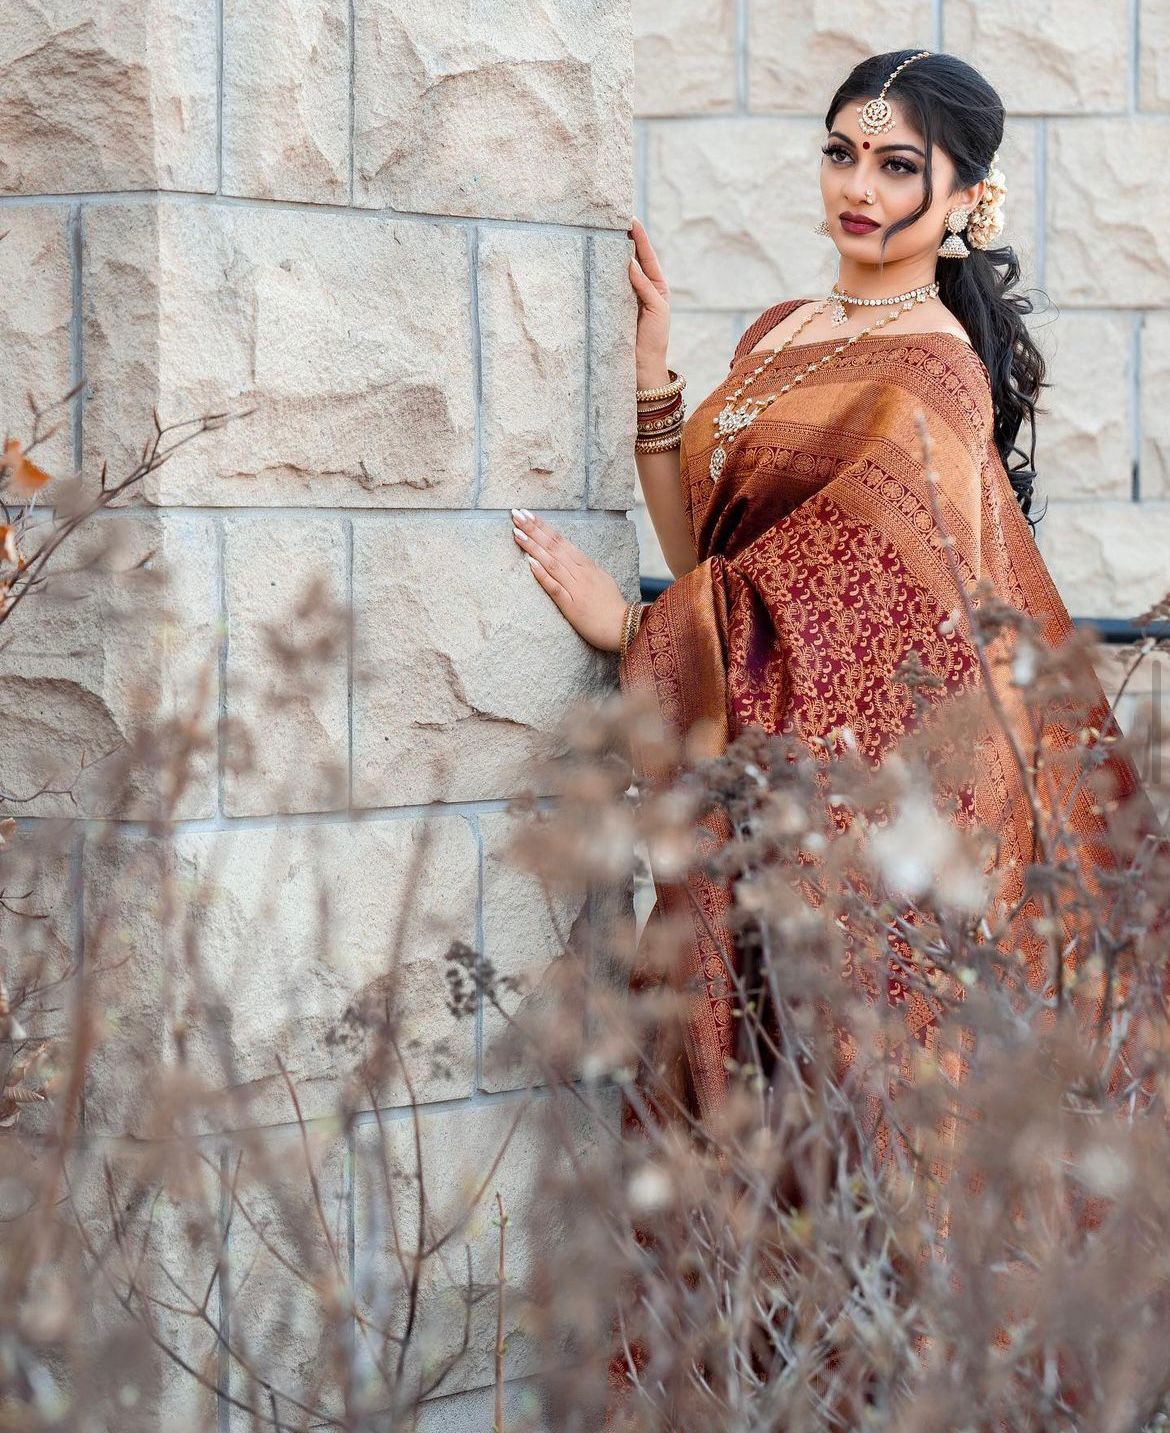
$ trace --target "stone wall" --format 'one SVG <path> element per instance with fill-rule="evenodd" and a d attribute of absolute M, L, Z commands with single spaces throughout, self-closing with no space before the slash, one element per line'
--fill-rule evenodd
<path fill-rule="evenodd" d="M 1024 284 L 1047 292 L 1054 307 L 1032 321 L 1051 368 L 1037 440 L 1040 501 L 1049 500 L 1040 542 L 1073 615 L 1131 618 L 1163 595 L 1170 578 L 1170 241 L 1159 159 L 1170 142 L 1170 12 L 1160 0 L 1080 0 L 1023 7 L 1008 0 L 845 0 L 833 6 L 761 4 L 751 0 L 636 0 L 637 208 L 657 248 L 674 295 L 671 361 L 697 399 L 724 377 L 735 340 L 757 313 L 782 298 L 823 290 L 835 274 L 836 251 L 811 229 L 822 213 L 817 177 L 824 108 L 855 61 L 868 54 L 909 46 L 951 51 L 976 65 L 998 89 L 1010 115 L 1000 156 L 1008 184 L 1004 237 L 1021 256 Z M 644 573 L 668 576 L 642 508 L 638 509 Z"/>
<path fill-rule="evenodd" d="M 453 1151 L 485 1154 L 523 1096 L 526 1072 L 485 1068 L 490 1021 L 456 1022 L 446 1008 L 441 956 L 454 936 L 479 946 L 506 971 L 537 973 L 556 950 L 553 920 L 537 888 L 504 861 L 508 798 L 524 788 L 570 701 L 614 687 L 617 663 L 581 643 L 537 584 L 510 534 L 509 505 L 541 509 L 636 593 L 632 391 L 635 311 L 626 271 L 633 197 L 631 21 L 626 0 L 461 6 L 426 0 L 277 0 L 277 4 L 14 0 L 0 30 L 0 425 L 26 436 L 28 390 L 46 404 L 84 378 L 84 393 L 41 456 L 43 466 L 88 485 L 131 468 L 157 410 L 163 422 L 251 410 L 177 452 L 136 498 L 91 524 L 121 544 L 50 616 L 15 623 L 3 656 L 4 791 L 46 791 L 17 809 L 24 827 L 80 809 L 89 821 L 48 895 L 61 948 L 85 962 L 103 921 L 125 950 L 106 995 L 112 1034 L 96 1058 L 85 1112 L 91 1134 L 133 1128 L 135 1072 L 124 1052 L 166 1046 L 169 1004 L 156 970 L 164 941 L 151 873 L 169 862 L 227 1006 L 221 1024 L 183 1031 L 195 1064 L 225 1040 L 253 1116 L 287 1142 L 292 1108 L 274 1073 L 278 1054 L 295 1073 L 308 1118 L 330 1109 L 337 1055 L 328 1038 L 352 994 L 377 978 L 410 877 L 420 904 L 404 970 L 414 1083 L 443 1196 L 465 1173 Z M 175 803 L 145 764 L 116 808 L 86 757 L 131 737 L 146 704 L 194 735 L 189 780 Z M 387 1257 L 363 1244 L 362 1117 L 355 1142 L 324 1151 L 321 1177 L 345 1207 L 358 1266 Z M 494 1332 L 428 1427 L 484 1427 Z M 522 1141 L 501 1176 L 521 1230 L 534 1145 Z M 235 1321 L 262 1337 L 265 1282 L 281 1271 L 264 1268 L 234 1309 Z M 141 573 L 165 569 L 167 622 L 161 627 Z M 407 1093 L 400 1081 L 379 1094 L 389 1122 L 402 1118 Z M 496 1235 L 483 1219 L 474 1238 L 485 1279 Z M 530 1353 L 521 1337 L 509 1346 L 509 1375 L 524 1375 Z M 319 940 L 321 891 L 334 912 L 327 950 Z M 242 1230 L 234 1256 L 246 1268 L 254 1252 Z M 221 1405 L 221 1427 L 245 1424 Z"/>

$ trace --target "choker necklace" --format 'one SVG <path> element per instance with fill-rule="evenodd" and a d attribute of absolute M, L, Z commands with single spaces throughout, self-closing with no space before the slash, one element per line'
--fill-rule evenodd
<path fill-rule="evenodd" d="M 737 408 L 736 403 L 745 390 L 780 354 L 786 350 L 813 319 L 817 317 L 834 298 L 852 301 L 834 287 L 828 296 L 813 306 L 813 310 L 784 341 L 779 348 L 767 352 L 761 363 L 745 377 L 727 399 L 713 422 L 719 439 L 709 460 L 709 477 L 717 481 L 724 468 L 731 443 L 738 433 L 747 428 L 777 399 L 803 381 L 806 376 L 829 361 L 870 332 L 885 326 L 939 290 L 935 282 L 903 295 L 879 300 L 855 300 L 864 304 L 890 306 L 893 311 L 845 340 L 798 372 L 774 394 L 766 398 L 749 398 Z"/>
<path fill-rule="evenodd" d="M 938 284 L 936 280 L 930 284 L 896 295 L 878 298 L 866 298 L 854 296 L 844 293 L 835 283 L 830 293 L 830 299 L 834 300 L 831 306 L 831 323 L 838 326 L 847 322 L 848 316 L 845 303 L 864 306 L 895 307 L 908 300 L 917 299 L 921 296 L 933 297 L 938 291 Z"/>

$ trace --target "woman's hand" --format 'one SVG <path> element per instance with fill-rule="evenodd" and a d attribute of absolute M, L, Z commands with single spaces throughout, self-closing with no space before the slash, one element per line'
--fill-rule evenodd
<path fill-rule="evenodd" d="M 525 509 L 511 509 L 514 539 L 527 556 L 534 576 L 579 635 L 597 649 L 616 652 L 619 648 L 622 623 L 627 603 L 614 578 L 551 526 Z"/>
<path fill-rule="evenodd" d="M 653 387 L 665 382 L 667 377 L 667 353 L 671 313 L 669 299 L 670 291 L 646 231 L 640 220 L 635 217 L 629 235 L 635 242 L 636 255 L 629 262 L 629 277 L 639 302 L 635 349 L 636 382 L 639 388 Z"/>

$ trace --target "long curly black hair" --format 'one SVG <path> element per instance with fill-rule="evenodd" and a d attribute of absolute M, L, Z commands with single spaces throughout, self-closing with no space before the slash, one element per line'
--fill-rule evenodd
<path fill-rule="evenodd" d="M 971 247 L 966 260 L 940 259 L 936 272 L 940 299 L 962 324 L 990 374 L 994 413 L 994 439 L 1017 498 L 1029 523 L 1035 478 L 1036 402 L 1045 383 L 1046 363 L 1022 319 L 1035 308 L 1026 294 L 1011 292 L 1022 274 L 1018 258 L 1011 245 L 982 249 Z M 932 52 L 904 68 L 886 92 L 921 135 L 926 156 L 922 207 L 886 229 L 882 242 L 882 255 L 892 235 L 914 224 L 932 204 L 931 162 L 935 142 L 946 152 L 954 164 L 956 192 L 985 178 L 1003 137 L 1005 108 L 996 90 L 972 66 L 951 54 Z M 857 64 L 833 96 L 824 122 L 829 131 L 843 105 L 877 97 L 892 71 L 918 51 L 905 49 L 872 56 Z M 1016 441 L 1026 417 L 1030 428 L 1030 447 L 1026 454 Z"/>

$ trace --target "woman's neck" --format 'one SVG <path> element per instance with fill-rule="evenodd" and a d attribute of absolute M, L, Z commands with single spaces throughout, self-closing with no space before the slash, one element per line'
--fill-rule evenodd
<path fill-rule="evenodd" d="M 855 260 L 842 256 L 836 286 L 845 293 L 858 298 L 882 298 L 907 292 L 931 284 L 936 277 L 933 263 L 924 262 L 924 256 L 916 255 L 905 259 L 887 262 L 882 268 L 875 264 L 860 263 Z"/>

